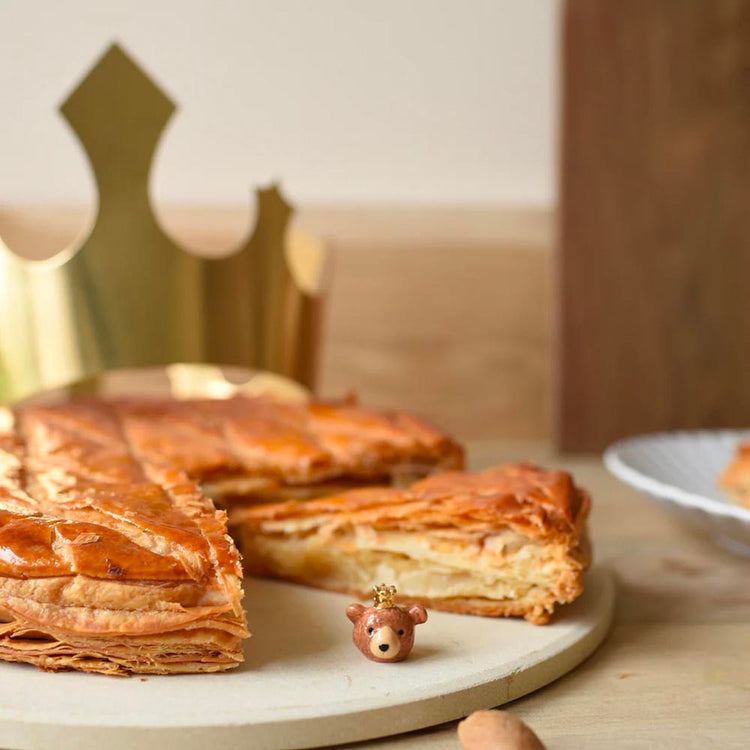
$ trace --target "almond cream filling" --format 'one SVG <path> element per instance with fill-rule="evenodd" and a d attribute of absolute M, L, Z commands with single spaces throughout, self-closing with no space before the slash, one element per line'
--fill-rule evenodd
<path fill-rule="evenodd" d="M 365 528 L 331 530 L 324 527 L 313 534 L 272 533 L 270 527 L 261 535 L 247 535 L 245 547 L 245 558 L 250 567 L 302 581 L 312 581 L 323 587 L 366 592 L 377 582 L 384 581 L 395 584 L 401 595 L 434 599 L 456 598 L 521 599 L 536 589 L 548 590 L 566 564 L 558 547 L 526 538 L 510 530 L 504 530 L 489 536 L 470 538 L 447 534 L 441 537 L 439 533 L 423 534 L 392 531 L 380 532 Z"/>

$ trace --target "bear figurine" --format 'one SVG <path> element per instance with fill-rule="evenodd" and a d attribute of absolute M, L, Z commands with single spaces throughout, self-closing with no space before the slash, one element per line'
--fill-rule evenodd
<path fill-rule="evenodd" d="M 373 588 L 374 607 L 367 607 L 357 603 L 349 605 L 346 610 L 347 617 L 354 624 L 353 635 L 353 642 L 366 657 L 377 662 L 397 662 L 406 659 L 412 649 L 414 642 L 414 627 L 427 621 L 427 612 L 421 604 L 398 606 L 394 604 L 395 587 L 383 584 Z"/>

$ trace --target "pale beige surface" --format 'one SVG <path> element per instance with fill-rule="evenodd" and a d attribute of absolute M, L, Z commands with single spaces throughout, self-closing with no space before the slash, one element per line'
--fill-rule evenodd
<path fill-rule="evenodd" d="M 475 467 L 526 457 L 570 469 L 595 498 L 592 525 L 596 560 L 613 568 L 618 584 L 615 624 L 606 642 L 583 665 L 551 685 L 504 707 L 530 724 L 550 750 L 592 750 L 602 748 L 746 748 L 750 737 L 750 562 L 722 552 L 674 524 L 668 516 L 607 474 L 598 457 L 558 458 L 539 442 L 503 441 L 472 444 L 469 456 Z M 423 748 L 431 750 L 458 750 L 455 723 L 393 739 L 348 746 L 359 750 Z"/>

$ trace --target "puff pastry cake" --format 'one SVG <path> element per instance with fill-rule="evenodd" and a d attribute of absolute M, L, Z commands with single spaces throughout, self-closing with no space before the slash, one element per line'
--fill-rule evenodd
<path fill-rule="evenodd" d="M 720 478 L 720 485 L 731 497 L 738 504 L 750 508 L 750 441 L 746 441 L 738 446 L 735 456 L 732 461 L 727 467 Z"/>
<path fill-rule="evenodd" d="M 582 591 L 582 573 L 591 560 L 585 525 L 591 501 L 585 491 L 577 488 L 569 474 L 522 464 L 496 468 L 477 474 L 451 472 L 424 479 L 408 489 L 378 488 L 354 490 L 334 497 L 303 502 L 293 501 L 247 509 L 241 513 L 239 535 L 246 571 L 366 597 L 374 582 L 382 580 L 395 584 L 403 598 L 447 611 L 495 616 L 520 615 L 537 625 L 547 622 L 557 603 L 572 602 Z"/>
<path fill-rule="evenodd" d="M 404 412 L 378 412 L 349 404 L 290 404 L 255 398 L 236 398 L 225 401 L 93 400 L 18 408 L 0 432 L 0 659 L 33 663 L 44 669 L 76 669 L 114 674 L 218 671 L 234 667 L 242 660 L 241 645 L 248 634 L 243 610 L 239 554 L 227 532 L 227 512 L 217 509 L 208 494 L 232 513 L 240 513 L 256 503 L 290 497 L 309 497 L 356 485 L 391 483 L 436 469 L 462 466 L 462 448 L 444 435 Z"/>

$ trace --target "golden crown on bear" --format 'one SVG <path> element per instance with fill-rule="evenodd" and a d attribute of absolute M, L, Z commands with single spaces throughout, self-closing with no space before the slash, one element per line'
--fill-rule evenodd
<path fill-rule="evenodd" d="M 394 607 L 394 601 L 397 590 L 395 586 L 382 583 L 381 585 L 373 587 L 373 594 L 374 606 L 379 609 L 386 608 Z"/>

